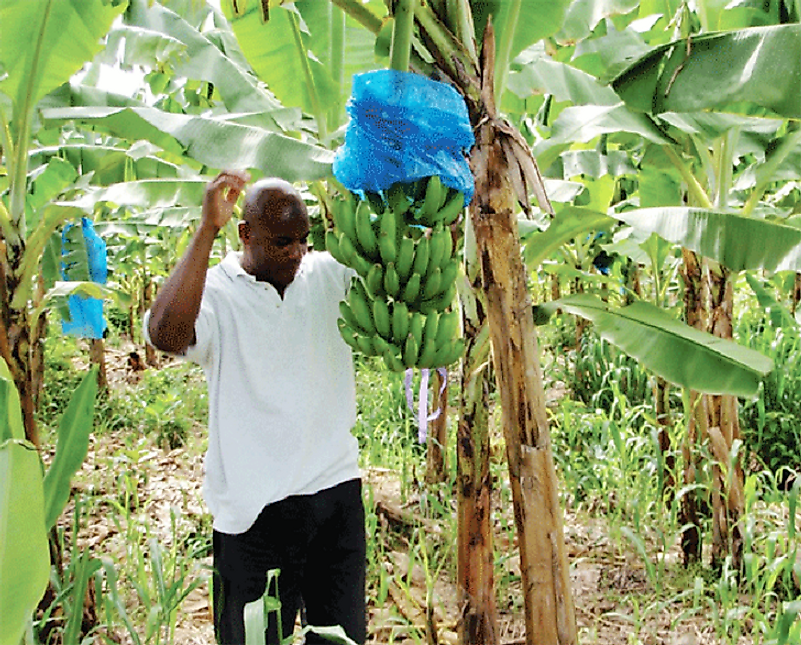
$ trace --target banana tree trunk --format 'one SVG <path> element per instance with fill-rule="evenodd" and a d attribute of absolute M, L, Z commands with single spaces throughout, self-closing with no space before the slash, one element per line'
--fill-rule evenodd
<path fill-rule="evenodd" d="M 795 276 L 794 283 L 791 300 L 791 310 L 794 315 L 797 312 L 798 306 L 801 301 L 801 273 L 796 273 Z"/>
<path fill-rule="evenodd" d="M 487 326 L 485 308 L 478 285 L 480 280 L 474 233 L 468 220 L 465 224 L 465 268 L 469 289 L 465 289 L 461 296 L 464 336 L 466 340 L 465 360 L 463 365 L 460 405 L 461 411 L 457 432 L 457 506 L 458 546 L 457 575 L 460 598 L 459 642 L 463 645 L 494 645 L 497 641 L 497 611 L 494 582 L 494 559 L 491 508 L 491 498 L 489 410 L 490 391 L 489 372 L 489 330 Z"/>
<path fill-rule="evenodd" d="M 30 442 L 38 448 L 39 442 L 38 432 L 34 414 L 35 410 L 30 346 L 31 334 L 30 323 L 27 310 L 27 302 L 20 308 L 16 308 L 11 305 L 19 285 L 20 266 L 24 253 L 24 244 L 20 239 L 15 242 L 0 239 L 0 296 L 0 354 L 5 359 L 19 394 L 26 437 Z"/>
<path fill-rule="evenodd" d="M 441 483 L 447 480 L 448 467 L 447 462 L 447 427 L 448 405 L 448 379 L 442 377 L 440 373 L 436 371 L 432 380 L 433 397 L 432 406 L 434 410 L 439 410 L 439 415 L 430 422 L 427 444 L 426 482 L 430 484 Z"/>
<path fill-rule="evenodd" d="M 510 178 L 509 161 L 501 143 L 504 137 L 503 126 L 494 117 L 478 121 L 475 147 L 470 157 L 477 189 L 469 210 L 474 229 L 482 279 L 481 288 L 486 299 L 495 370 L 502 408 L 502 416 L 520 552 L 526 627 L 526 643 L 532 645 L 564 645 L 577 643 L 577 634 L 555 473 L 545 406 L 543 383 L 530 297 L 526 283 L 526 270 L 521 257 L 515 210 L 516 198 Z"/>
<path fill-rule="evenodd" d="M 708 396 L 708 440 L 715 463 L 713 469 L 714 481 L 712 490 L 713 527 L 712 566 L 720 566 L 727 555 L 731 556 L 733 567 L 738 570 L 742 563 L 743 538 L 741 520 L 745 512 L 744 491 L 744 476 L 739 454 L 733 454 L 733 449 L 741 437 L 736 398 L 730 395 L 718 396 Z M 733 285 L 730 270 L 711 262 L 706 273 L 709 292 L 710 310 L 710 331 L 714 336 L 729 340 L 733 339 Z"/>

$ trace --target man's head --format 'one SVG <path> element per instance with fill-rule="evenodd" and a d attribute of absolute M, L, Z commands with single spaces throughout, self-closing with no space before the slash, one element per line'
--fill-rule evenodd
<path fill-rule="evenodd" d="M 257 181 L 246 190 L 242 220 L 239 224 L 239 235 L 244 248 L 241 264 L 243 269 L 260 281 L 270 282 L 282 295 L 285 288 L 293 281 L 303 256 L 307 249 L 309 230 L 309 221 L 305 205 L 300 195 L 291 184 L 283 180 L 272 178 Z"/>

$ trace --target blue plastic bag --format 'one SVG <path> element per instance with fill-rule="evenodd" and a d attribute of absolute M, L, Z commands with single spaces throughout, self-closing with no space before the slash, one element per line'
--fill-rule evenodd
<path fill-rule="evenodd" d="M 417 74 L 392 70 L 380 70 L 354 76 L 352 94 L 347 107 L 351 120 L 348 125 L 344 144 L 337 152 L 333 166 L 334 176 L 352 192 L 372 191 L 377 192 L 387 189 L 396 182 L 412 182 L 427 176 L 439 175 L 445 185 L 463 192 L 468 204 L 474 192 L 474 182 L 466 157 L 475 142 L 466 105 L 460 94 L 451 86 Z"/>
<path fill-rule="evenodd" d="M 68 297 L 68 304 L 71 320 L 62 320 L 62 333 L 83 338 L 98 339 L 102 338 L 107 325 L 103 315 L 103 300 L 76 294 Z M 106 244 L 96 233 L 92 222 L 84 216 L 81 221 L 82 232 L 86 246 L 88 258 L 90 281 L 100 284 L 105 284 L 107 280 L 107 269 Z M 60 268 L 62 279 L 70 280 L 70 268 L 62 261 Z M 66 225 L 62 233 L 62 245 L 66 240 L 66 236 L 72 225 Z"/>

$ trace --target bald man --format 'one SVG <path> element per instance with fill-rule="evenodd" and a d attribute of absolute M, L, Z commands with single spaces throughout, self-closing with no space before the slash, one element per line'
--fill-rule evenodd
<path fill-rule="evenodd" d="M 243 606 L 265 594 L 267 572 L 279 568 L 278 591 L 282 605 L 280 636 L 275 614 L 268 617 L 267 642 L 271 645 L 292 634 L 299 608 L 304 606 L 307 623 L 314 626 L 341 625 L 352 640 L 362 644 L 366 638 L 365 573 L 365 533 L 357 441 L 350 432 L 356 417 L 352 354 L 337 332 L 338 304 L 345 296 L 354 272 L 324 253 L 308 252 L 309 219 L 302 198 L 289 182 L 264 178 L 248 187 L 248 174 L 225 170 L 206 186 L 200 224 L 183 256 L 165 282 L 143 324 L 154 347 L 198 363 L 204 370 L 209 391 L 209 436 L 205 464 L 204 497 L 213 517 L 214 592 L 213 605 L 216 638 L 223 645 L 244 644 Z M 207 268 L 216 234 L 229 221 L 241 192 L 245 193 L 239 233 L 243 251 L 229 253 L 218 265 Z M 328 642 L 308 633 L 306 643 Z"/>

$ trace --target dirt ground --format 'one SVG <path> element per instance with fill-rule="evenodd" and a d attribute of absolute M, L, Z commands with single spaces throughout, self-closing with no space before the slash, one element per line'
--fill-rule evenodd
<path fill-rule="evenodd" d="M 581 644 L 618 645 L 711 645 L 720 643 L 706 614 L 689 611 L 686 605 L 658 602 L 639 556 L 610 541 L 608 527 L 598 519 L 577 516 L 568 510 L 564 517 L 564 534 L 571 566 L 572 592 Z M 99 438 L 93 436 L 88 455 L 74 482 L 76 492 L 99 501 L 109 494 L 128 505 L 130 522 L 140 530 L 147 530 L 169 549 L 174 535 L 198 537 L 211 529 L 201 496 L 202 456 L 195 447 L 164 450 L 143 442 L 133 450 L 131 438 L 121 433 L 105 433 Z M 409 585 L 396 585 L 391 574 L 384 604 L 369 603 L 370 644 L 395 642 L 404 645 L 426 641 L 414 640 L 407 625 L 426 625 L 426 581 L 424 571 L 413 567 Z M 525 643 L 519 587 L 519 560 L 514 547 L 499 523 L 495 542 L 508 552 L 503 559 L 503 597 L 499 598 L 499 645 Z M 94 553 L 108 555 L 121 562 L 130 557 L 127 527 L 108 518 L 115 516 L 103 502 L 86 506 L 85 526 L 79 534 L 79 541 Z M 185 645 L 210 645 L 214 643 L 207 583 L 201 585 L 186 598 L 179 611 L 174 643 Z M 398 474 L 381 468 L 364 472 L 365 482 L 372 490 L 380 522 L 398 522 L 397 517 L 415 517 L 420 501 L 412 494 L 402 504 Z M 454 583 L 443 575 L 433 586 L 435 637 L 430 642 L 445 645 L 457 643 L 459 608 Z M 125 351 L 109 350 L 107 358 L 110 386 L 139 378 L 132 370 Z M 383 569 L 389 574 L 409 571 L 408 554 L 400 548 L 391 550 Z M 121 482 L 121 472 L 135 473 L 136 493 L 126 495 L 123 490 L 99 490 L 112 482 Z M 130 641 L 122 629 L 115 634 L 122 644 Z M 511 518 L 511 509 L 497 508 L 497 514 Z M 676 562 L 677 551 L 666 555 L 667 562 Z M 436 533 L 439 528 L 431 524 L 427 529 Z M 173 518 L 177 512 L 177 522 L 173 531 Z"/>

